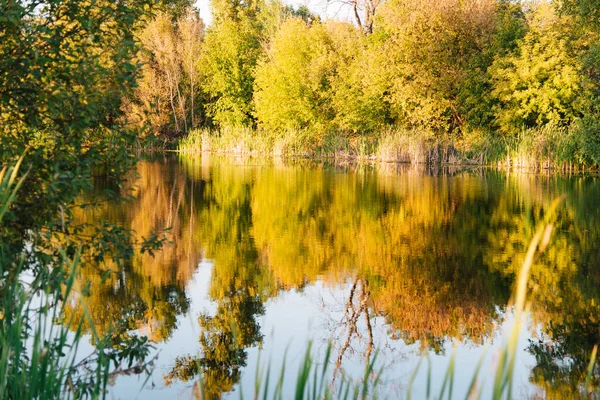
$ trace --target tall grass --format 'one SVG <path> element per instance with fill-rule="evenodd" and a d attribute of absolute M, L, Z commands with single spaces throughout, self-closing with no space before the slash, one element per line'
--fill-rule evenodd
<path fill-rule="evenodd" d="M 68 271 L 68 275 L 61 285 L 61 293 L 53 293 L 50 284 L 33 276 L 27 284 L 22 275 L 25 259 L 17 260 L 16 269 L 14 260 L 5 259 L 4 253 L 0 253 L 0 274 L 3 278 L 0 287 L 0 300 L 2 307 L 0 314 L 0 398 L 17 399 L 50 399 L 74 397 L 79 398 L 87 396 L 97 398 L 102 396 L 106 382 L 106 371 L 98 369 L 95 374 L 82 374 L 76 358 L 78 345 L 82 335 L 80 322 L 78 329 L 72 334 L 65 325 L 56 325 L 63 313 L 63 306 L 57 299 L 68 298 L 72 290 L 78 263 L 78 257 L 69 261 L 63 252 L 60 261 L 54 268 Z M 0 228 L 10 208 L 16 199 L 18 190 L 22 186 L 26 174 L 19 178 L 18 174 L 23 158 L 21 157 L 15 164 L 5 166 L 0 172 Z"/>
<path fill-rule="evenodd" d="M 200 129 L 191 131 L 188 136 L 180 140 L 178 148 L 180 152 L 187 153 L 212 152 L 219 153 L 227 153 L 245 155 L 305 156 L 335 156 L 339 150 L 347 150 L 347 144 L 341 135 L 323 135 L 311 130 L 298 130 L 290 131 L 285 134 L 280 134 L 243 127 L 226 127 L 219 130 Z"/>
<path fill-rule="evenodd" d="M 190 131 L 190 133 L 179 141 L 178 148 L 180 152 L 192 154 L 196 153 L 205 152 L 230 153 L 243 155 L 260 154 L 270 154 L 273 150 L 273 144 L 274 138 L 270 135 L 262 133 L 258 133 L 249 128 L 239 127 L 228 127 L 220 130 L 202 129 L 197 129 Z"/>
<path fill-rule="evenodd" d="M 581 171 L 598 165 L 600 158 L 597 154 L 600 148 L 593 129 L 575 125 L 568 127 L 553 125 L 545 125 L 539 127 L 524 129 L 516 136 L 505 136 L 497 132 L 475 129 L 441 135 L 425 129 L 407 129 L 389 126 L 376 132 L 360 134 L 332 131 L 323 132 L 312 129 L 299 129 L 281 133 L 268 132 L 245 127 L 237 128 L 228 127 L 217 130 L 201 129 L 192 131 L 178 142 L 178 151 L 189 154 L 207 152 L 253 155 L 286 156 L 361 160 L 365 161 L 422 164 L 483 165 L 515 169 L 542 170 Z"/>
<path fill-rule="evenodd" d="M 409 131 L 390 128 L 375 134 L 351 135 L 336 131 L 322 132 L 306 129 L 293 130 L 280 134 L 245 128 L 224 128 L 220 130 L 194 130 L 186 137 L 180 140 L 178 150 L 183 153 L 191 154 L 205 152 L 226 153 L 248 155 L 262 155 L 349 159 L 405 163 L 458 163 L 463 162 L 458 152 L 446 141 L 434 138 L 432 134 L 425 131 Z"/>
<path fill-rule="evenodd" d="M 498 160 L 501 165 L 512 168 L 542 170 L 547 169 L 561 169 L 566 170 L 584 166 L 585 162 L 581 156 L 579 136 L 575 127 L 566 127 L 549 124 L 541 127 L 524 129 L 517 136 L 504 139 L 505 151 L 505 159 Z"/>
<path fill-rule="evenodd" d="M 38 282 L 27 284 L 11 279 L 11 284 L 2 288 L 2 300 L 3 313 L 0 325 L 0 398 L 26 399 L 91 398 L 103 397 L 108 380 L 109 365 L 101 348 L 97 353 L 97 359 L 78 360 L 78 348 L 83 335 L 82 330 L 83 321 L 62 321 L 64 303 L 59 301 L 56 293 L 46 294 Z M 72 290 L 79 261 L 77 257 L 70 260 L 63 254 L 61 263 L 56 267 L 70 270 L 69 275 L 64 282 L 63 296 L 68 297 Z M 70 323 L 78 327 L 73 332 L 68 329 Z M 16 270 L 17 276 L 22 271 Z"/>
<path fill-rule="evenodd" d="M 371 158 L 378 161 L 389 162 L 419 164 L 460 164 L 473 163 L 466 158 L 466 153 L 460 151 L 456 148 L 455 143 L 450 137 L 437 136 L 428 130 L 418 129 L 409 130 L 403 129 L 388 128 L 378 133 L 375 140 L 376 144 L 375 151 Z"/>
<path fill-rule="evenodd" d="M 20 157 L 14 165 L 5 165 L 0 172 L 0 223 L 11 205 L 15 200 L 17 192 L 22 185 L 27 174 L 18 179 L 18 173 L 24 157 Z"/>
<path fill-rule="evenodd" d="M 116 373 L 109 370 L 127 357 L 132 361 L 148 355 L 134 348 L 127 349 L 124 355 L 106 346 L 108 338 L 101 338 L 96 333 L 89 314 L 85 311 L 82 318 L 78 318 L 73 314 L 70 319 L 65 319 L 65 306 L 72 293 L 80 261 L 80 250 L 70 257 L 59 248 L 51 263 L 36 266 L 35 276 L 29 269 L 31 261 L 22 256 L 18 259 L 9 258 L 0 243 L 0 359 L 0 399 L 35 399 L 104 398 L 110 377 Z M 14 164 L 5 166 L 0 172 L 0 230 L 2 229 L 27 174 L 18 177 L 23 158 Z M 79 346 L 84 337 L 84 323 L 91 332 L 91 338 L 95 343 L 95 350 L 89 356 L 81 357 Z"/>
<path fill-rule="evenodd" d="M 375 369 L 378 352 L 373 356 L 367 364 L 360 382 L 355 382 L 343 375 L 336 381 L 329 365 L 333 348 L 330 342 L 326 349 L 325 355 L 318 363 L 312 351 L 312 342 L 309 342 L 303 357 L 300 362 L 297 373 L 290 372 L 287 362 L 287 351 L 284 357 L 275 383 L 271 384 L 271 378 L 272 362 L 262 365 L 260 354 L 255 372 L 253 393 L 245 393 L 239 384 L 237 388 L 239 392 L 240 400 L 247 398 L 269 400 L 267 399 L 278 400 L 290 399 L 301 400 L 340 400 L 377 399 L 378 389 L 381 372 Z M 210 399 L 205 390 L 202 376 L 195 386 L 195 396 L 203 399 Z M 286 386 L 286 380 L 293 376 L 291 384 Z"/>

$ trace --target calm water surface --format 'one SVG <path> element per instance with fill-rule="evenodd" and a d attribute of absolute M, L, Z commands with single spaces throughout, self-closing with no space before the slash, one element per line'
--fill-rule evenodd
<path fill-rule="evenodd" d="M 415 367 L 425 357 L 413 383 L 414 398 L 424 398 L 429 367 L 437 390 L 454 350 L 458 359 L 454 395 L 463 399 L 478 362 L 483 356 L 480 384 L 487 399 L 497 354 L 512 319 L 509 302 L 515 275 L 533 234 L 555 198 L 565 195 L 557 217 L 551 246 L 533 266 L 531 284 L 534 295 L 527 328 L 520 337 L 514 397 L 570 398 L 584 380 L 591 349 L 600 339 L 600 181 L 594 177 L 565 177 L 528 174 L 508 174 L 487 170 L 465 171 L 430 171 L 408 166 L 342 167 L 315 162 L 289 162 L 208 157 L 186 158 L 159 158 L 139 164 L 135 190 L 136 200 L 126 204 L 107 204 L 79 213 L 83 220 L 108 219 L 134 229 L 139 237 L 149 237 L 154 227 L 171 227 L 167 234 L 170 245 L 154 255 L 137 255 L 129 266 L 105 280 L 94 269 L 82 270 L 79 283 L 91 282 L 93 293 L 86 301 L 97 330 L 108 330 L 115 320 L 124 322 L 120 335 L 147 335 L 158 351 L 154 372 L 143 389 L 144 376 L 118 376 L 109 390 L 111 398 L 191 398 L 200 371 L 211 397 L 239 398 L 239 384 L 251 399 L 258 359 L 272 364 L 273 376 L 278 375 L 285 354 L 290 378 L 294 377 L 309 340 L 319 359 L 332 339 L 331 379 L 339 379 L 342 373 L 357 379 L 378 348 L 378 365 L 384 366 L 382 391 L 393 399 L 403 397 Z M 70 312 L 81 312 L 83 300 L 70 302 Z"/>

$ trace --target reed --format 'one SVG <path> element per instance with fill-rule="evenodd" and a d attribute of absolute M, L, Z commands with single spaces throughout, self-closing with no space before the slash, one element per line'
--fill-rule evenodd
<path fill-rule="evenodd" d="M 279 400 L 287 399 L 304 400 L 341 400 L 376 399 L 381 371 L 376 371 L 377 352 L 372 358 L 365 368 L 361 382 L 355 383 L 343 375 L 334 388 L 332 384 L 330 363 L 332 352 L 332 343 L 328 344 L 323 358 L 318 363 L 312 351 L 312 342 L 309 342 L 307 348 L 301 361 L 290 393 L 284 393 L 284 384 L 287 377 L 287 351 L 284 356 L 276 386 L 272 391 L 269 384 L 272 361 L 268 362 L 265 366 L 261 366 L 259 358 L 255 374 L 255 381 L 253 399 L 268 399 Z M 203 388 L 202 379 L 200 378 L 198 385 L 200 398 L 206 398 Z M 244 394 L 240 387 L 240 399 L 244 399 Z"/>
<path fill-rule="evenodd" d="M 0 224 L 10 205 L 15 201 L 17 192 L 22 185 L 28 172 L 18 179 L 17 179 L 19 170 L 23 160 L 23 156 L 22 155 L 14 165 L 5 165 L 0 172 Z"/>
<path fill-rule="evenodd" d="M 376 134 L 350 136 L 342 132 L 323 132 L 306 129 L 293 130 L 280 134 L 246 128 L 224 128 L 216 131 L 205 129 L 191 131 L 189 135 L 179 141 L 178 150 L 183 153 L 194 154 L 205 152 L 234 154 L 324 158 L 367 160 L 374 161 L 424 164 L 429 163 L 462 163 L 462 158 L 449 141 L 434 139 L 432 134 L 426 132 L 401 130 L 389 128 Z"/>
<path fill-rule="evenodd" d="M 4 252 L 0 252 L 0 275 L 3 279 L 0 289 L 0 300 L 2 307 L 0 313 L 0 398 L 17 399 L 45 399 L 90 397 L 95 398 L 102 397 L 107 381 L 105 368 L 100 368 L 92 373 L 84 373 L 77 358 L 78 344 L 82 337 L 82 320 L 74 332 L 69 331 L 68 324 L 56 324 L 63 314 L 64 303 L 57 300 L 69 296 L 73 287 L 79 260 L 79 253 L 69 260 L 63 252 L 60 256 L 60 260 L 54 268 L 68 273 L 61 283 L 59 293 L 53 292 L 50 283 L 36 277 L 29 284 L 20 279 L 25 263 L 24 257 L 17 261 L 16 268 L 13 260 L 4 259 Z M 23 157 L 15 163 L 4 167 L 0 172 L 0 228 L 28 173 L 18 176 Z M 97 366 L 105 365 L 100 355 Z"/>
<path fill-rule="evenodd" d="M 368 134 L 351 134 L 340 131 L 318 131 L 314 129 L 298 129 L 277 133 L 245 127 L 226 127 L 218 130 L 196 129 L 180 140 L 177 147 L 180 152 L 191 154 L 206 152 L 251 155 L 345 159 L 364 161 L 440 165 L 438 164 L 495 166 L 502 168 L 533 170 L 558 170 L 566 172 L 575 172 L 597 168 L 598 161 L 588 155 L 595 152 L 587 148 L 595 146 L 595 139 L 582 139 L 580 126 L 543 125 L 539 127 L 524 129 L 516 136 L 505 136 L 494 131 L 475 129 L 441 135 L 425 129 L 411 129 L 389 126 Z"/>
<path fill-rule="evenodd" d="M 35 274 L 31 273 L 31 261 L 22 256 L 13 257 L 7 255 L 0 240 L 0 333 L 0 399 L 57 399 L 104 398 L 109 380 L 120 372 L 120 364 L 138 362 L 149 354 L 145 350 L 132 344 L 122 352 L 116 348 L 111 348 L 110 333 L 106 336 L 98 336 L 86 308 L 81 319 L 74 314 L 65 318 L 67 301 L 74 292 L 75 282 L 81 262 L 81 250 L 76 250 L 70 255 L 59 248 L 49 264 L 37 265 Z M 9 219 L 9 215 L 27 174 L 18 175 L 23 158 L 21 157 L 16 163 L 5 166 L 0 172 L 0 233 Z M 79 350 L 80 344 L 85 337 L 95 343 L 95 348 L 91 355 L 82 357 Z M 139 369 L 148 372 L 146 365 Z M 88 331 L 84 333 L 84 325 Z"/>

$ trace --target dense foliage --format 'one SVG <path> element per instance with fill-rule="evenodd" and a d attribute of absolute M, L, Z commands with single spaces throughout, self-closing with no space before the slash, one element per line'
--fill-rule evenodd
<path fill-rule="evenodd" d="M 199 118 L 189 124 L 181 123 L 181 105 L 163 103 L 164 112 L 145 103 L 147 110 L 164 117 L 154 125 L 155 132 L 172 131 L 188 132 L 193 128 L 215 128 L 214 137 L 235 127 L 241 134 L 219 150 L 240 151 L 246 127 L 253 129 L 257 137 L 268 135 L 262 150 L 269 152 L 322 153 L 325 145 L 335 143 L 332 153 L 355 148 L 365 140 L 371 143 L 370 149 L 388 147 L 384 153 L 398 152 L 395 131 L 420 140 L 424 149 L 442 145 L 447 149 L 460 149 L 460 157 L 444 159 L 485 162 L 505 160 L 512 164 L 564 167 L 568 162 L 586 166 L 599 164 L 597 97 L 600 92 L 600 76 L 598 69 L 599 40 L 596 31 L 596 6 L 594 2 L 516 2 L 504 0 L 442 0 L 390 0 L 386 2 L 352 2 L 357 9 L 355 23 L 321 20 L 304 9 L 295 10 L 274 0 L 241 3 L 221 0 L 213 2 L 213 23 L 206 31 L 196 36 L 201 52 L 195 65 L 199 90 L 194 97 Z M 165 86 L 157 97 L 172 99 L 180 95 Z M 560 154 L 547 154 L 546 145 L 564 148 Z M 143 69 L 151 82 L 156 75 L 153 67 Z M 177 87 L 190 86 L 181 73 Z M 191 140 L 186 146 L 201 148 L 202 142 Z M 145 38 L 150 34 L 158 19 L 146 28 Z M 562 134 L 545 135 L 556 130 L 566 133 L 567 139 L 561 138 Z M 184 94 L 177 101 L 189 104 Z M 184 46 L 180 38 L 173 46 Z M 204 142 L 207 135 L 195 135 Z M 379 158 L 376 151 L 366 155 Z M 151 44 L 149 51 L 158 54 Z M 173 30 L 180 24 L 172 22 Z"/>
<path fill-rule="evenodd" d="M 160 247 L 160 237 L 152 234 L 136 241 L 131 231 L 125 227 L 100 220 L 88 225 L 77 221 L 75 210 L 88 206 L 81 198 L 83 192 L 92 191 L 101 180 L 111 184 L 105 195 L 112 198 L 126 197 L 122 180 L 135 164 L 136 158 L 131 150 L 139 133 L 123 124 L 123 100 L 136 88 L 140 69 L 139 46 L 136 40 L 140 27 L 152 19 L 156 10 L 179 14 L 189 6 L 184 2 L 138 0 L 130 2 L 55 0 L 42 1 L 1 0 L 0 5 L 0 127 L 0 230 L 0 374 L 0 398 L 103 398 L 109 378 L 131 367 L 143 372 L 146 368 L 144 361 L 150 349 L 145 337 L 114 337 L 111 330 L 100 334 L 92 329 L 89 338 L 96 346 L 96 351 L 86 358 L 77 352 L 87 314 L 68 320 L 64 314 L 67 297 L 86 297 L 89 286 L 72 287 L 78 269 L 94 269 L 99 276 L 107 277 L 111 272 L 103 268 L 107 260 L 122 265 L 130 264 L 134 246 L 138 245 L 144 253 Z M 120 323 L 114 320 L 111 329 Z"/>

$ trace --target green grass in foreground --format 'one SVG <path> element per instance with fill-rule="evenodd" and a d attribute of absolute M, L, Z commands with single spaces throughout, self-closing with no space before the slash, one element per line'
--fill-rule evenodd
<path fill-rule="evenodd" d="M 81 249 L 70 256 L 59 248 L 52 256 L 52 261 L 42 265 L 31 261 L 22 256 L 17 261 L 7 256 L 0 238 L 0 399 L 54 399 L 105 398 L 108 382 L 118 374 L 127 372 L 126 368 L 148 372 L 148 364 L 144 362 L 149 353 L 149 349 L 144 340 L 137 342 L 122 342 L 115 346 L 110 335 L 99 336 L 86 309 L 80 319 L 75 316 L 65 318 L 65 308 L 68 304 L 67 300 L 71 296 L 80 264 Z M 0 172 L 0 229 L 10 218 L 10 208 L 17 201 L 19 191 L 27 173 L 18 178 L 22 158 L 15 163 L 4 167 Z M 82 357 L 79 347 L 84 337 L 92 341 L 95 347 L 91 354 Z"/>
<path fill-rule="evenodd" d="M 3 258 L 4 254 L 0 252 L 0 275 L 3 279 L 0 285 L 0 300 L 2 307 L 0 313 L 0 399 L 46 399 L 90 397 L 95 398 L 102 397 L 106 386 L 108 374 L 108 365 L 103 359 L 103 351 L 98 350 L 98 357 L 94 362 L 97 367 L 94 371 L 86 371 L 85 366 L 77 357 L 78 345 L 82 337 L 81 322 L 74 333 L 68 329 L 69 324 L 55 324 L 62 314 L 64 303 L 56 300 L 61 295 L 67 298 L 71 292 L 75 279 L 79 258 L 69 260 L 63 252 L 55 269 L 54 279 L 62 275 L 60 271 L 67 272 L 60 284 L 61 293 L 53 293 L 49 283 L 44 281 L 49 277 L 32 277 L 31 282 L 25 283 L 22 274 L 25 260 L 21 259 L 16 270 L 5 268 L 15 264 Z M 4 167 L 0 173 L 0 226 L 10 206 L 15 200 L 25 177 L 17 178 L 19 169 L 23 158 L 13 165 Z"/>

